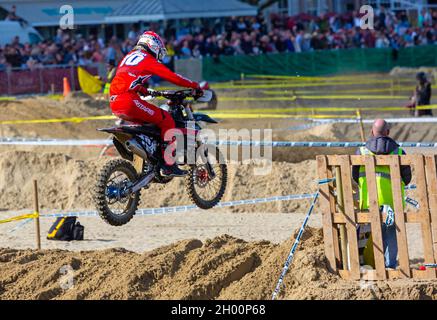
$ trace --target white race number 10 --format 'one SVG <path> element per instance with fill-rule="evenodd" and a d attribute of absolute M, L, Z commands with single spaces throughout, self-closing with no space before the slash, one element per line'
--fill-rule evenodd
<path fill-rule="evenodd" d="M 121 66 L 125 65 L 132 66 L 137 65 L 145 58 L 144 54 L 135 51 L 125 57 L 122 61 L 120 65 Z"/>

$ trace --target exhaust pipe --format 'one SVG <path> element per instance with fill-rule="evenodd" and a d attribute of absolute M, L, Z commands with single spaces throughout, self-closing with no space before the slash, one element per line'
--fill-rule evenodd
<path fill-rule="evenodd" d="M 131 139 L 125 142 L 125 144 L 126 148 L 131 152 L 141 157 L 142 159 L 147 160 L 148 158 L 147 154 L 146 152 L 138 142 L 134 139 Z"/>

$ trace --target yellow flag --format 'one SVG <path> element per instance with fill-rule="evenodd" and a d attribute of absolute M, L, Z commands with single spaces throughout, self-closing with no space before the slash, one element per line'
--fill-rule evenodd
<path fill-rule="evenodd" d="M 78 77 L 80 86 L 83 92 L 87 94 L 92 94 L 96 93 L 101 92 L 104 83 L 89 73 L 84 69 L 82 67 L 78 67 Z"/>

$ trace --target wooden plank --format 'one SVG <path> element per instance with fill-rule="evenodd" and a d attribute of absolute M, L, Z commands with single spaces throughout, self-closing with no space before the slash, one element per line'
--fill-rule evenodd
<path fill-rule="evenodd" d="M 400 157 L 397 155 L 377 155 L 379 156 L 375 156 L 375 164 L 378 166 L 387 165 L 385 166 L 390 166 L 393 162 L 392 158 L 396 157 Z M 414 155 L 403 155 L 399 160 L 399 164 L 402 165 L 414 165 L 416 155 L 412 154 Z"/>
<path fill-rule="evenodd" d="M 351 165 L 355 165 L 364 166 L 365 164 L 365 160 L 364 156 L 360 155 L 351 155 L 350 157 L 351 161 Z"/>
<path fill-rule="evenodd" d="M 428 189 L 429 205 L 431 216 L 431 227 L 433 238 L 433 242 L 434 258 L 437 262 L 437 171 L 436 158 L 437 156 L 433 155 L 428 155 L 430 156 L 425 156 L 425 164 L 427 187 Z"/>
<path fill-rule="evenodd" d="M 329 167 L 338 166 L 339 166 L 338 156 L 336 155 L 329 155 L 325 156 L 327 157 L 327 164 Z"/>
<path fill-rule="evenodd" d="M 338 273 L 341 278 L 345 280 L 352 280 L 351 276 L 351 272 L 348 270 L 338 270 Z"/>
<path fill-rule="evenodd" d="M 371 229 L 373 244 L 373 248 L 375 264 L 376 274 L 378 280 L 382 280 L 386 279 L 385 265 L 382 232 L 381 219 L 378 201 L 378 196 L 376 177 L 375 171 L 376 169 L 375 162 L 375 158 L 372 156 L 364 156 L 365 160 L 365 168 L 369 201 L 369 213 L 371 225 Z"/>
<path fill-rule="evenodd" d="M 413 278 L 418 279 L 429 279 L 430 277 L 430 271 L 434 271 L 428 268 L 427 270 L 422 270 L 412 269 L 412 272 Z"/>
<path fill-rule="evenodd" d="M 336 259 L 335 255 L 334 242 L 333 227 L 331 209 L 330 203 L 329 186 L 328 184 L 323 184 L 319 186 L 320 197 L 319 195 L 319 203 L 322 214 L 323 228 L 323 233 L 325 250 L 325 254 L 328 262 L 328 266 L 332 273 L 337 271 Z M 328 175 L 327 171 L 328 169 L 326 156 L 322 155 L 317 156 L 318 175 L 320 180 L 327 179 Z"/>
<path fill-rule="evenodd" d="M 391 161 L 386 155 L 376 155 L 378 156 L 374 156 L 375 160 L 375 165 L 390 165 Z M 400 164 L 403 165 L 413 165 L 414 163 L 414 156 L 416 155 L 403 155 L 400 160 Z M 354 165 L 365 165 L 365 158 L 362 156 L 358 155 L 355 155 L 351 156 L 351 164 Z M 333 162 L 337 161 L 334 159 L 332 159 L 332 163 Z"/>
<path fill-rule="evenodd" d="M 399 158 L 400 164 L 401 165 L 414 165 L 415 157 L 417 155 L 413 154 L 409 154 L 411 155 L 403 155 Z"/>
<path fill-rule="evenodd" d="M 349 156 L 345 155 L 340 157 L 341 167 L 341 175 L 343 187 L 343 191 L 344 213 L 347 218 L 346 224 L 347 236 L 349 247 L 349 254 L 350 264 L 351 278 L 356 280 L 360 280 L 360 270 L 359 255 L 358 246 L 357 225 L 355 217 L 352 187 L 351 166 Z"/>
<path fill-rule="evenodd" d="M 361 273 L 361 278 L 362 280 L 371 281 L 377 280 L 377 277 L 376 270 L 372 269 L 370 270 L 363 270 Z"/>
<path fill-rule="evenodd" d="M 404 218 L 406 223 L 421 223 L 422 220 L 423 222 L 423 214 L 419 213 L 404 213 Z M 367 212 L 356 212 L 356 222 L 360 224 L 372 223 L 371 222 L 370 214 Z M 345 219 L 344 215 L 343 215 L 339 213 L 335 213 L 333 216 L 333 223 L 336 224 L 342 224 L 346 223 L 346 219 Z M 381 220 L 385 222 L 386 215 L 381 215 Z M 433 239 L 437 239 L 435 236 Z M 435 240 L 434 241 L 435 244 Z"/>
<path fill-rule="evenodd" d="M 398 156 L 392 156 L 386 156 L 389 161 L 390 165 L 391 182 L 392 188 L 393 200 L 395 216 L 395 224 L 396 228 L 398 249 L 399 267 L 401 272 L 404 277 L 411 277 L 410 269 L 408 249 L 404 210 L 403 203 L 401 188 L 400 161 Z"/>
<path fill-rule="evenodd" d="M 398 270 L 387 270 L 386 275 L 387 273 L 387 278 L 391 280 L 403 278 L 403 276 L 402 276 L 400 271 Z"/>
<path fill-rule="evenodd" d="M 433 239 L 432 241 L 431 223 L 428 199 L 427 185 L 426 181 L 424 163 L 424 159 L 423 155 L 416 155 L 416 160 L 414 165 L 416 178 L 416 188 L 417 200 L 420 205 L 419 213 L 420 212 L 422 218 L 421 222 L 424 253 L 425 262 L 434 264 Z M 429 269 L 427 273 L 430 278 L 435 278 L 436 274 L 435 269 Z"/>

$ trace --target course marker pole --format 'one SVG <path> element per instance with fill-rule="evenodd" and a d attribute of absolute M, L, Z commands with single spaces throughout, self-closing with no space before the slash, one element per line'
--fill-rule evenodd
<path fill-rule="evenodd" d="M 294 254 L 296 250 L 301 238 L 307 224 L 310 216 L 318 199 L 319 195 L 319 192 L 317 192 L 314 197 L 308 212 L 296 238 L 292 247 L 285 263 L 279 279 L 272 296 L 272 300 L 275 300 L 279 292 L 285 276 L 294 257 Z"/>
<path fill-rule="evenodd" d="M 34 218 L 35 222 L 36 237 L 36 241 L 37 249 L 40 250 L 41 248 L 40 229 L 39 210 L 38 196 L 38 192 L 37 181 L 35 180 L 33 180 L 34 190 L 34 208 L 36 217 Z"/>
<path fill-rule="evenodd" d="M 359 109 L 357 109 L 357 118 L 359 122 L 360 130 L 361 140 L 363 143 L 367 140 L 365 140 L 365 136 L 363 124 L 361 113 L 361 110 Z"/>
<path fill-rule="evenodd" d="M 285 263 L 282 271 L 274 291 L 272 295 L 272 300 L 275 300 L 279 292 L 285 276 L 291 264 L 294 257 L 295 252 L 308 222 L 311 214 L 314 208 L 319 196 L 320 192 L 320 187 L 317 192 L 314 194 L 312 202 L 310 207 L 304 220 L 298 233 Z M 318 181 L 318 185 L 326 184 L 336 180 L 334 179 L 323 179 Z"/>

